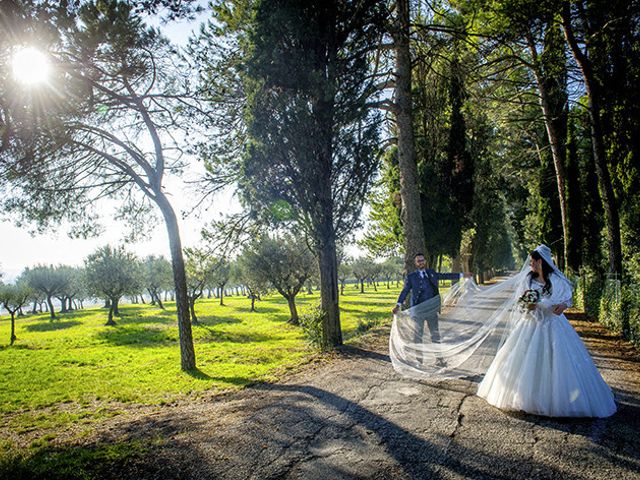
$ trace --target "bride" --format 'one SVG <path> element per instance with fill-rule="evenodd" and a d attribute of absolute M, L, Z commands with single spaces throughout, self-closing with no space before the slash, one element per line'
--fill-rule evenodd
<path fill-rule="evenodd" d="M 570 281 L 555 267 L 549 247 L 541 245 L 531 252 L 529 261 L 519 274 L 488 288 L 480 288 L 471 281 L 453 287 L 440 306 L 440 299 L 423 303 L 395 315 L 390 338 L 390 356 L 395 369 L 401 374 L 414 378 L 457 378 L 484 375 L 476 394 L 498 408 L 554 417 L 608 417 L 617 411 L 612 392 L 602 378 L 581 340 L 562 312 L 571 305 L 572 287 Z M 438 343 L 431 343 L 428 338 L 416 338 L 417 325 L 430 315 L 437 315 L 441 334 Z"/>

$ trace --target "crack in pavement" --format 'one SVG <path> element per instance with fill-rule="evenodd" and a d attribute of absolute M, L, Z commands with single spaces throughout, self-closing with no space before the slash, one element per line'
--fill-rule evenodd
<path fill-rule="evenodd" d="M 457 414 L 456 419 L 456 423 L 454 427 L 452 432 L 448 436 L 449 438 L 446 445 L 445 445 L 441 454 L 438 459 L 438 464 L 443 465 L 448 457 L 448 452 L 450 447 L 453 443 L 458 435 L 458 431 L 462 425 L 463 420 L 465 416 L 461 411 L 461 410 L 466 399 L 474 395 L 470 393 L 466 393 L 460 400 L 454 412 Z"/>

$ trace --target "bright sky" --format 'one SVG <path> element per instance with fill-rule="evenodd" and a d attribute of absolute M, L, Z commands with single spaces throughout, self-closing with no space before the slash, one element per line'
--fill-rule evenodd
<path fill-rule="evenodd" d="M 85 257 L 97 248 L 106 244 L 120 244 L 128 228 L 105 215 L 102 223 L 107 227 L 105 233 L 98 238 L 84 240 L 80 239 L 71 239 L 66 235 L 68 225 L 64 225 L 55 231 L 40 235 L 31 236 L 26 228 L 17 228 L 7 221 L 0 220 L 0 272 L 4 273 L 4 281 L 12 280 L 26 267 L 41 263 L 81 265 Z M 212 207 L 201 220 L 192 216 L 180 221 L 182 240 L 184 247 L 199 243 L 201 229 L 206 220 L 218 219 L 223 211 L 227 213 L 240 209 L 239 205 L 233 198 L 229 191 L 217 196 Z M 151 254 L 161 254 L 169 257 L 168 239 L 164 222 L 160 222 L 150 233 L 151 239 L 127 246 L 140 256 Z M 181 45 L 185 45 L 191 33 L 209 15 L 206 11 L 193 22 L 175 22 L 161 27 L 173 42 Z M 168 191 L 171 195 L 172 203 L 181 219 L 180 211 L 189 211 L 198 200 L 194 195 L 186 192 L 180 184 L 170 184 Z M 194 164 L 190 170 L 199 170 L 201 166 Z"/>
<path fill-rule="evenodd" d="M 108 244 L 116 245 L 121 243 L 128 230 L 126 226 L 105 215 L 102 222 L 106 227 L 106 231 L 97 238 L 87 239 L 70 239 L 66 234 L 69 225 L 62 225 L 58 230 L 31 236 L 26 228 L 17 228 L 7 221 L 0 220 L 0 272 L 4 272 L 4 281 L 11 281 L 26 267 L 41 263 L 54 264 L 82 265 L 85 257 L 101 246 Z M 167 186 L 173 205 L 179 216 L 183 246 L 194 246 L 200 242 L 200 231 L 203 225 L 214 219 L 220 219 L 222 212 L 229 213 L 241 210 L 239 205 L 230 192 L 224 192 L 214 198 L 213 205 L 200 219 L 192 216 L 182 219 L 181 212 L 188 211 L 197 203 L 198 198 L 184 190 L 179 182 Z M 169 245 L 164 223 L 162 219 L 150 234 L 149 240 L 127 245 L 128 248 L 140 256 L 145 256 L 150 254 L 163 255 L 169 258 Z M 205 12 L 193 22 L 175 22 L 161 27 L 175 44 L 185 45 L 192 31 L 198 29 L 200 23 L 208 17 L 209 13 Z M 347 253 L 351 255 L 360 255 L 360 248 L 352 245 Z M 190 172 L 201 170 L 202 166 L 194 160 Z"/>

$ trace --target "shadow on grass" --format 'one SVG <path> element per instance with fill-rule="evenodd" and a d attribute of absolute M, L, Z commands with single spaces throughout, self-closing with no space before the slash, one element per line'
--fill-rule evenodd
<path fill-rule="evenodd" d="M 222 331 L 216 330 L 207 325 L 200 324 L 198 328 L 207 332 L 202 336 L 198 336 L 197 341 L 199 343 L 216 342 L 226 342 L 243 344 L 247 343 L 268 342 L 276 342 L 282 338 L 276 334 L 267 335 L 253 332 L 251 333 L 245 333 Z"/>
<path fill-rule="evenodd" d="M 0 351 L 7 350 L 38 350 L 41 348 L 31 345 L 27 344 L 27 345 L 18 343 L 20 342 L 20 338 L 19 337 L 15 344 L 14 345 L 4 344 L 5 345 L 0 345 Z"/>
<path fill-rule="evenodd" d="M 141 459 L 149 449 L 149 445 L 135 440 L 130 442 L 114 443 L 105 443 L 90 447 L 55 447 L 48 445 L 33 448 L 27 451 L 15 452 L 6 452 L 0 451 L 0 478 L 18 480 L 70 480 L 108 477 L 129 462 L 135 459 Z"/>
<path fill-rule="evenodd" d="M 208 380 L 210 381 L 224 383 L 236 386 L 247 386 L 256 382 L 250 378 L 238 376 L 229 376 L 225 377 L 219 376 L 212 376 L 204 372 L 201 369 L 197 368 L 196 369 L 184 372 L 188 375 L 195 379 L 202 380 Z"/>
<path fill-rule="evenodd" d="M 125 326 L 117 325 L 114 327 L 107 327 L 96 334 L 96 338 L 113 345 L 120 346 L 129 346 L 139 348 L 153 347 L 160 345 L 176 344 L 178 340 L 177 332 L 167 329 L 154 328 L 134 326 Z"/>
<path fill-rule="evenodd" d="M 242 320 L 237 318 L 231 317 L 225 317 L 213 315 L 198 315 L 198 322 L 193 324 L 194 327 L 204 327 L 202 328 L 210 327 L 218 325 L 224 325 L 237 324 L 242 322 Z"/>
<path fill-rule="evenodd" d="M 29 325 L 24 326 L 25 330 L 32 332 L 45 332 L 52 331 L 61 330 L 74 327 L 82 324 L 82 322 L 74 320 L 67 320 L 65 321 L 56 321 L 52 322 L 40 323 Z"/>
<path fill-rule="evenodd" d="M 354 300 L 345 300 L 340 303 L 340 307 L 342 308 L 345 306 L 366 306 L 380 308 L 380 306 L 389 305 L 389 312 L 395 304 L 396 296 L 391 296 L 387 299 L 377 296 L 372 298 L 378 299 L 378 301 Z"/>
<path fill-rule="evenodd" d="M 277 313 L 281 311 L 281 309 L 265 306 L 267 305 L 256 302 L 256 311 L 252 312 L 250 309 L 250 304 L 242 307 L 239 311 L 243 314 L 249 315 L 254 314 L 273 313 Z"/>

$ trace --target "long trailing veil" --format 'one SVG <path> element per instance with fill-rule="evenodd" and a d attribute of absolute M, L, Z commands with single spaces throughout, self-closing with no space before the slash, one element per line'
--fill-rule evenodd
<path fill-rule="evenodd" d="M 394 316 L 389 343 L 391 360 L 395 370 L 405 376 L 418 379 L 427 379 L 476 377 L 485 373 L 496 354 L 523 313 L 518 304 L 518 299 L 529 286 L 529 261 L 527 260 L 519 272 L 503 281 L 487 287 L 479 287 L 470 279 L 465 279 L 454 285 L 444 298 L 436 297 L 399 313 Z M 544 244 L 535 249 L 554 270 L 555 274 L 563 281 L 570 282 L 558 269 L 552 259 L 550 249 Z M 438 334 L 433 335 L 427 327 L 428 322 L 437 324 Z"/>

